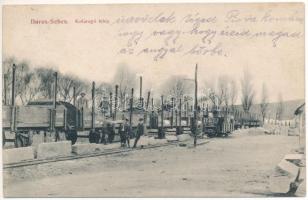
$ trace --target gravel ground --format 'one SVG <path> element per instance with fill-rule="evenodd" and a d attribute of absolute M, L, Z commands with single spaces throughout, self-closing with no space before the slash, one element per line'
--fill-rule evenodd
<path fill-rule="evenodd" d="M 252 129 L 254 130 L 237 131 L 228 138 L 211 138 L 209 143 L 192 148 L 190 144 L 185 147 L 175 146 L 163 147 L 155 149 L 148 149 L 113 155 L 52 163 L 13 169 L 4 171 L 4 197 L 264 197 L 274 195 L 269 192 L 269 177 L 275 167 L 283 157 L 293 149 L 298 148 L 298 138 L 284 135 L 264 135 L 262 129 Z"/>

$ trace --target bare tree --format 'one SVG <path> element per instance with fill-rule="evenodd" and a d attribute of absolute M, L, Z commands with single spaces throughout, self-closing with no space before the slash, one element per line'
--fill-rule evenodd
<path fill-rule="evenodd" d="M 162 93 L 166 96 L 174 97 L 175 98 L 175 102 L 176 104 L 178 100 L 179 102 L 179 99 L 184 97 L 184 95 L 188 95 L 189 92 L 193 85 L 191 81 L 187 81 L 186 77 L 184 76 L 179 75 L 176 75 L 169 77 L 162 86 Z"/>
<path fill-rule="evenodd" d="M 281 120 L 282 118 L 282 117 L 284 110 L 283 98 L 281 93 L 279 93 L 278 98 L 278 104 L 276 110 L 276 118 L 277 120 Z"/>
<path fill-rule="evenodd" d="M 36 97 L 39 90 L 39 83 L 36 75 L 33 71 L 26 69 L 26 71 L 22 65 L 21 67 L 17 68 L 22 72 L 19 72 L 19 77 L 18 75 L 19 80 L 15 83 L 17 83 L 16 88 L 16 95 L 19 96 L 20 99 L 23 105 L 27 104 L 28 102 L 32 100 Z"/>
<path fill-rule="evenodd" d="M 238 92 L 237 85 L 235 80 L 231 80 L 230 85 L 230 94 L 231 108 L 233 113 L 235 110 L 235 104 L 238 96 Z"/>
<path fill-rule="evenodd" d="M 229 108 L 230 102 L 231 100 L 232 102 L 231 96 L 233 95 L 232 92 L 233 92 L 231 86 L 231 78 L 229 76 L 225 75 L 220 75 L 218 79 L 218 87 L 217 91 L 218 97 L 218 104 L 220 107 L 223 103 L 228 111 Z"/>
<path fill-rule="evenodd" d="M 246 70 L 244 70 L 244 75 L 242 80 L 241 81 L 242 97 L 241 102 L 242 100 L 242 106 L 245 113 L 249 113 L 249 111 L 253 103 L 255 95 L 255 90 L 254 92 L 252 81 L 252 77 L 250 73 Z"/>
<path fill-rule="evenodd" d="M 225 75 L 220 75 L 217 80 L 217 84 L 210 83 L 208 82 L 206 85 L 208 92 L 208 96 L 207 94 L 208 99 L 210 99 L 213 104 L 217 106 L 223 106 L 223 105 L 228 109 L 231 104 L 232 108 L 233 109 L 234 109 L 234 105 L 236 101 L 237 95 L 237 89 L 235 81 L 230 78 L 229 76 Z"/>
<path fill-rule="evenodd" d="M 126 64 L 119 64 L 118 67 L 114 77 L 113 84 L 116 85 L 116 84 L 119 85 L 119 92 L 120 106 L 123 107 L 124 101 L 125 96 L 129 93 L 130 89 L 135 87 L 136 75 L 136 73 L 129 68 Z"/>
<path fill-rule="evenodd" d="M 260 107 L 262 118 L 263 124 L 265 119 L 267 113 L 268 107 L 268 93 L 267 88 L 265 84 L 266 83 L 263 83 L 262 88 L 262 93 Z"/>
<path fill-rule="evenodd" d="M 211 104 L 212 103 L 215 107 L 216 105 L 216 94 L 215 81 L 205 81 L 204 87 L 203 91 L 204 89 L 205 96 L 206 94 L 208 101 L 209 99 Z"/>
<path fill-rule="evenodd" d="M 52 87 L 53 87 L 54 80 L 54 76 L 55 70 L 54 70 L 50 68 L 46 68 L 42 67 L 37 69 L 36 68 L 36 72 L 40 83 L 39 88 L 39 90 L 43 98 L 51 99 L 53 95 Z"/>
<path fill-rule="evenodd" d="M 10 93 L 12 85 L 12 67 L 14 63 L 16 66 L 15 78 L 16 80 L 15 89 L 16 93 L 16 97 L 19 97 L 19 99 L 24 106 L 26 104 L 36 96 L 38 91 L 38 81 L 37 81 L 35 73 L 31 70 L 28 62 L 24 61 L 20 62 L 13 57 L 11 57 L 3 60 L 3 73 L 4 77 L 3 78 L 5 79 L 3 87 L 5 91 L 3 91 L 3 99 L 6 98 L 6 100 L 11 99 L 7 97 L 11 94 Z"/>

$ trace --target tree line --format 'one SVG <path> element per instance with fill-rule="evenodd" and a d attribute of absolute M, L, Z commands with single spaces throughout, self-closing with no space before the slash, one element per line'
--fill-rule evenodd
<path fill-rule="evenodd" d="M 54 78 L 53 74 L 57 71 L 54 68 L 46 66 L 31 66 L 29 62 L 25 61 L 20 61 L 13 57 L 3 59 L 3 87 L 2 94 L 3 104 L 10 105 L 10 100 L 12 77 L 12 67 L 14 62 L 16 66 L 16 97 L 22 105 L 26 105 L 30 101 L 40 99 L 52 99 L 54 88 Z M 220 75 L 215 81 L 205 81 L 201 86 L 202 91 L 198 98 L 199 105 L 204 106 L 204 105 L 222 107 L 231 112 L 235 111 L 238 98 L 240 97 L 241 107 L 245 113 L 249 113 L 252 105 L 256 103 L 256 96 L 255 87 L 253 83 L 253 77 L 248 70 L 244 70 L 243 76 L 240 81 L 240 86 L 234 78 L 224 74 Z M 133 71 L 127 64 L 123 63 L 118 65 L 113 80 L 109 83 L 102 81 L 96 84 L 96 103 L 99 104 L 103 98 L 109 100 L 114 90 L 114 86 L 118 84 L 118 104 L 118 108 L 122 109 L 127 108 L 131 97 L 131 88 L 138 87 L 137 81 L 138 79 L 137 72 Z M 161 94 L 165 96 L 166 104 L 170 103 L 172 97 L 176 108 L 179 104 L 179 99 L 182 99 L 183 105 L 193 104 L 193 93 L 194 83 L 185 76 L 181 75 L 171 75 L 162 85 L 157 94 Z M 57 99 L 63 101 L 73 103 L 73 88 L 75 88 L 75 95 L 78 96 L 83 92 L 90 96 L 91 90 L 91 82 L 70 74 L 58 73 Z M 261 92 L 260 107 L 260 112 L 263 121 L 267 117 L 269 98 L 266 84 L 263 83 Z M 280 93 L 278 99 L 279 102 L 276 110 L 276 119 L 281 119 L 284 109 L 282 96 Z M 154 103 L 159 106 L 160 98 L 155 98 Z"/>

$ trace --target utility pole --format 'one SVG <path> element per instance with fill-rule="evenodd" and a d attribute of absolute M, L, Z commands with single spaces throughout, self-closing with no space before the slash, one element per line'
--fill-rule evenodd
<path fill-rule="evenodd" d="M 144 124 L 146 128 L 147 126 L 147 116 L 149 104 L 150 98 L 150 92 L 149 90 L 147 97 L 146 105 L 146 109 L 144 115 Z"/>
<path fill-rule="evenodd" d="M 92 85 L 92 121 L 91 128 L 94 129 L 95 129 L 95 83 L 93 80 Z"/>
<path fill-rule="evenodd" d="M 182 127 L 181 123 L 182 115 L 182 98 L 180 98 L 179 107 L 179 128 L 181 134 L 182 132 Z"/>
<path fill-rule="evenodd" d="M 76 88 L 74 85 L 73 90 L 73 104 L 76 108 Z"/>
<path fill-rule="evenodd" d="M 56 110 L 57 94 L 57 88 L 58 74 L 56 71 L 54 74 L 54 81 L 55 79 L 54 86 L 54 92 L 53 107 L 53 119 L 52 128 L 51 128 L 53 132 L 55 129 L 56 114 Z"/>
<path fill-rule="evenodd" d="M 115 88 L 115 104 L 114 113 L 113 120 L 116 120 L 117 110 L 117 108 L 118 104 L 117 106 L 118 102 L 118 85 L 116 85 Z"/>
<path fill-rule="evenodd" d="M 53 118 L 51 130 L 52 131 L 55 133 L 55 141 L 57 142 L 60 138 L 58 131 L 56 131 L 56 112 L 57 96 L 57 86 L 58 78 L 58 74 L 56 71 L 54 74 L 55 83 L 54 81 L 54 91 L 53 108 L 53 114 L 52 116 Z"/>
<path fill-rule="evenodd" d="M 198 94 L 197 96 L 198 85 L 197 76 L 198 64 L 196 64 L 195 71 L 195 95 L 194 110 L 194 145 L 196 148 L 197 142 L 197 116 L 198 100 L 197 102 L 198 98 L 197 100 Z"/>
<path fill-rule="evenodd" d="M 133 112 L 133 100 L 134 92 L 134 88 L 132 88 L 131 91 L 130 106 L 130 115 L 129 120 L 130 126 L 130 130 L 132 130 L 132 120 L 133 114 L 132 116 Z"/>
<path fill-rule="evenodd" d="M 110 108 L 110 117 L 114 118 L 113 117 L 112 106 L 112 92 L 110 92 L 109 106 Z"/>
<path fill-rule="evenodd" d="M 16 66 L 17 65 L 13 64 L 12 73 L 12 86 L 11 101 L 12 111 L 12 115 L 11 120 L 12 118 L 11 125 L 11 131 L 14 132 L 15 130 L 15 76 Z"/>
<path fill-rule="evenodd" d="M 4 74 L 4 105 L 7 105 L 7 74 Z"/>
<path fill-rule="evenodd" d="M 152 112 L 153 110 L 154 112 L 154 100 L 152 96 L 151 101 Z"/>
<path fill-rule="evenodd" d="M 140 76 L 140 95 L 139 100 L 140 102 L 140 106 L 143 107 L 142 94 L 142 76 Z"/>
<path fill-rule="evenodd" d="M 174 112 L 174 97 L 172 97 L 171 100 L 171 121 L 170 119 L 171 124 L 170 122 L 171 128 L 173 128 L 173 124 Z"/>
<path fill-rule="evenodd" d="M 161 126 L 158 133 L 159 133 L 159 139 L 165 138 L 164 137 L 164 123 L 163 125 L 164 121 L 164 100 L 162 95 L 161 97 Z"/>

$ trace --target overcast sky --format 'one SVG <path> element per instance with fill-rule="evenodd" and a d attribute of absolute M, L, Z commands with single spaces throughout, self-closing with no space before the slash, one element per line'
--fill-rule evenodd
<path fill-rule="evenodd" d="M 172 75 L 184 75 L 193 79 L 195 63 L 199 65 L 199 86 L 204 88 L 205 82 L 214 82 L 218 76 L 225 74 L 235 79 L 240 88 L 240 80 L 243 74 L 243 69 L 247 68 L 253 76 L 252 80 L 257 93 L 257 98 L 260 98 L 262 83 L 265 82 L 268 87 L 270 101 L 277 101 L 278 93 L 282 93 L 284 100 L 304 99 L 304 24 L 294 19 L 303 17 L 303 4 L 261 5 L 250 4 L 246 5 L 191 5 L 176 5 L 151 6 L 147 5 L 81 6 L 45 6 L 5 7 L 3 14 L 3 58 L 13 56 L 20 60 L 28 60 L 34 67 L 43 66 L 53 66 L 63 73 L 73 74 L 83 79 L 108 82 L 112 80 L 117 66 L 124 63 L 143 76 L 145 90 L 151 88 L 156 91 L 166 79 Z M 188 15 L 210 19 L 216 16 L 215 22 L 208 22 L 200 25 L 200 30 L 248 30 L 252 33 L 260 32 L 283 31 L 290 33 L 300 33 L 298 38 L 280 38 L 275 48 L 272 41 L 272 37 L 259 38 L 237 37 L 220 37 L 216 35 L 213 40 L 203 44 L 210 48 L 216 45 L 221 47 L 224 55 L 194 55 L 182 53 L 167 53 L 162 59 L 154 60 L 154 54 L 139 53 L 142 49 L 147 48 L 158 49 L 162 47 L 167 48 L 179 48 L 185 53 L 195 45 L 200 45 L 200 37 L 187 34 L 181 35 L 173 42 L 177 35 L 173 34 L 168 44 L 164 43 L 167 37 L 149 37 L 154 30 L 173 30 L 188 31 L 192 29 L 192 23 L 184 23 Z M 111 24 L 118 18 L 126 19 L 131 16 L 138 17 L 168 17 L 176 22 L 156 23 L 129 23 Z M 135 44 L 128 44 L 129 36 L 118 36 L 121 32 L 143 32 L 141 39 Z M 232 23 L 226 23 L 226 15 L 233 10 L 239 11 L 238 19 L 242 22 Z M 31 19 L 37 21 L 66 20 L 69 24 L 31 24 Z M 277 22 L 268 22 L 261 23 L 260 19 L 267 13 L 279 19 L 288 19 Z M 134 55 L 127 55 L 119 53 L 123 47 L 134 48 Z M 75 23 L 76 19 L 80 21 L 97 19 L 95 24 Z M 257 18 L 257 22 L 248 22 L 242 17 L 253 17 Z M 105 23 L 98 23 L 98 19 L 106 19 Z M 287 20 L 294 16 L 293 20 Z"/>

